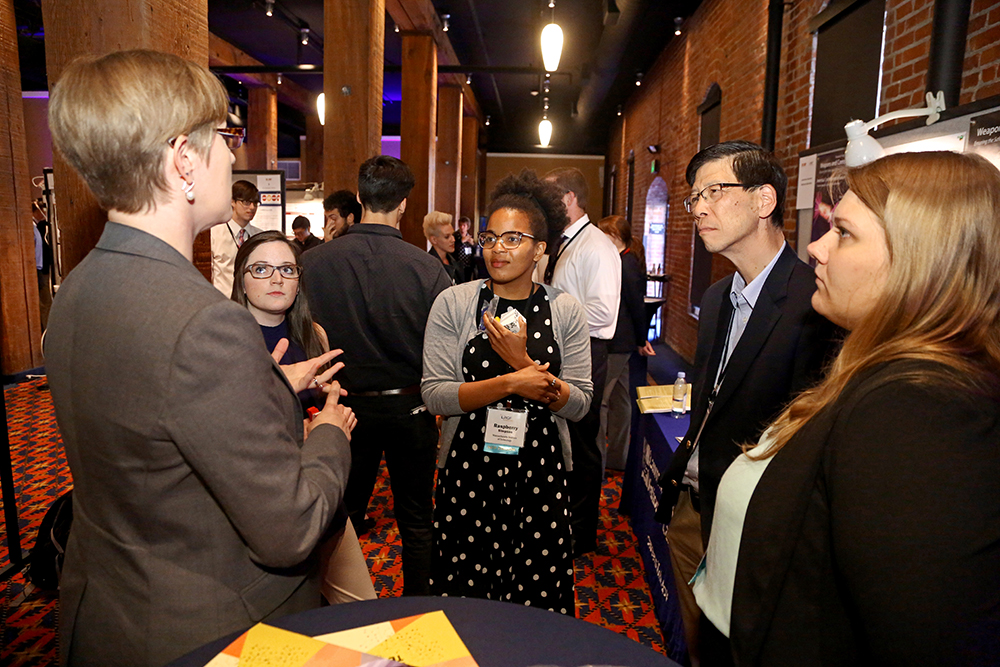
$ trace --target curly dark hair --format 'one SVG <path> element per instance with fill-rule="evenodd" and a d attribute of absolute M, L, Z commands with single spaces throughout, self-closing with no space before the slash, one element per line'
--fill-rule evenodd
<path fill-rule="evenodd" d="M 547 241 L 549 251 L 554 247 L 553 241 L 558 238 L 568 223 L 567 211 L 562 199 L 562 191 L 556 184 L 540 179 L 533 170 L 523 169 L 517 176 L 510 174 L 498 182 L 491 193 L 487 216 L 491 217 L 497 210 L 505 208 L 517 210 L 526 214 L 530 222 L 531 233 L 538 239 Z"/>

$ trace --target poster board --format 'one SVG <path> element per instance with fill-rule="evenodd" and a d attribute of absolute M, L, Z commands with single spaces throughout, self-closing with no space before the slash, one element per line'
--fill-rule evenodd
<path fill-rule="evenodd" d="M 285 219 L 286 189 L 285 172 L 281 170 L 232 170 L 232 183 L 241 180 L 246 180 L 254 184 L 260 192 L 260 204 L 251 224 L 265 231 L 275 230 L 287 234 Z"/>
<path fill-rule="evenodd" d="M 898 130 L 894 127 L 884 132 L 873 132 L 887 154 L 933 151 L 974 152 L 983 155 L 1000 169 L 1000 98 L 994 98 L 945 111 L 938 122 L 927 127 L 921 119 L 904 125 L 907 129 Z M 807 246 L 828 231 L 833 210 L 845 189 L 840 177 L 844 163 L 846 135 L 844 141 L 802 152 L 799 158 L 799 177 L 796 194 L 798 255 L 805 261 L 809 261 Z"/>

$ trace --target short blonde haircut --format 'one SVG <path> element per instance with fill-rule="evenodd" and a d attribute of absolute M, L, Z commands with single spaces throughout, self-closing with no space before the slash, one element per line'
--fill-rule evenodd
<path fill-rule="evenodd" d="M 436 211 L 432 211 L 425 216 L 423 222 L 423 232 L 428 241 L 433 236 L 440 234 L 441 228 L 447 226 L 450 234 L 455 231 L 453 223 L 453 216 L 447 213 Z"/>
<path fill-rule="evenodd" d="M 205 68 L 174 55 L 146 50 L 113 52 L 103 57 L 78 59 L 67 67 L 54 88 L 50 101 L 49 122 L 54 144 L 73 168 L 78 171 L 102 207 L 128 213 L 138 213 L 155 208 L 158 195 L 168 191 L 162 162 L 170 139 L 186 134 L 194 151 L 207 161 L 217 126 L 227 118 L 227 95 L 221 83 Z"/>

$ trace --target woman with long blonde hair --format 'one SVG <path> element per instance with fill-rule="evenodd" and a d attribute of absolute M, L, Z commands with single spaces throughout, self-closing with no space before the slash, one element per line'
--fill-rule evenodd
<path fill-rule="evenodd" d="M 739 665 L 900 664 L 1000 664 L 1000 171 L 979 156 L 950 153 L 895 154 L 847 173 L 848 191 L 836 209 L 830 231 L 808 247 L 817 264 L 816 310 L 850 332 L 824 382 L 793 401 L 761 439 L 761 443 L 735 461 L 722 480 L 704 572 L 695 583 L 696 596 L 711 624 L 731 641 L 731 654 L 715 655 L 717 663 L 733 658 Z"/>

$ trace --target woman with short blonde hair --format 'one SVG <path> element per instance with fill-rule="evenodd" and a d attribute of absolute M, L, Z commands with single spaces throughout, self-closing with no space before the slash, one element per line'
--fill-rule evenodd
<path fill-rule="evenodd" d="M 341 365 L 319 372 L 339 351 L 279 369 L 267 352 L 258 326 L 248 311 L 224 297 L 192 264 L 195 237 L 231 216 L 231 166 L 243 135 L 225 126 L 228 96 L 209 70 L 173 55 L 149 51 L 126 51 L 70 63 L 54 86 L 49 111 L 54 145 L 85 181 L 109 217 L 97 246 L 70 272 L 53 301 L 45 345 L 46 367 L 57 418 L 74 481 L 73 520 L 60 583 L 60 649 L 62 664 L 163 665 L 206 643 L 267 619 L 319 606 L 317 549 L 343 496 L 349 472 L 353 412 L 339 405 L 339 385 L 333 381 L 324 407 L 306 427 L 296 392 L 326 383 Z"/>
<path fill-rule="evenodd" d="M 425 216 L 423 222 L 423 232 L 431 246 L 429 254 L 436 256 L 442 263 L 451 280 L 453 285 L 466 281 L 467 279 L 458 258 L 454 253 L 456 244 L 453 215 L 438 211 L 432 211 Z"/>

